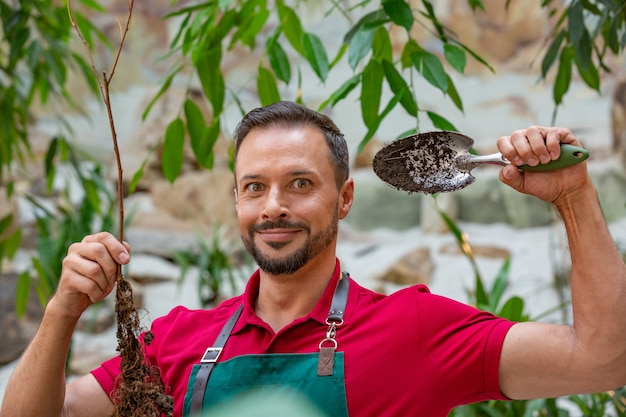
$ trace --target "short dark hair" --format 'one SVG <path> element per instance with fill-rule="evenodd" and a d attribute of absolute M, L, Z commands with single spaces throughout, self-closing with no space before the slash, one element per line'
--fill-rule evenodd
<path fill-rule="evenodd" d="M 334 122 L 327 116 L 294 102 L 283 101 L 254 109 L 245 115 L 237 127 L 234 134 L 235 146 L 235 161 L 242 142 L 249 133 L 256 128 L 283 127 L 287 128 L 303 126 L 312 126 L 322 132 L 329 148 L 331 162 L 334 168 L 337 187 L 340 188 L 349 176 L 349 157 L 347 144 L 344 136 Z"/>

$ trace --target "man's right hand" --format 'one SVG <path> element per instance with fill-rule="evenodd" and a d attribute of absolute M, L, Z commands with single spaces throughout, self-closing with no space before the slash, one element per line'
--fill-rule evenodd
<path fill-rule="evenodd" d="M 50 307 L 55 309 L 56 313 L 71 317 L 79 317 L 88 306 L 105 298 L 114 288 L 116 281 L 116 275 L 118 264 L 128 264 L 130 257 L 130 248 L 127 242 L 120 243 L 112 234 L 105 232 L 86 236 L 81 242 L 72 244 L 68 250 L 68 254 L 63 261 L 62 273 L 55 293 L 51 301 Z"/>

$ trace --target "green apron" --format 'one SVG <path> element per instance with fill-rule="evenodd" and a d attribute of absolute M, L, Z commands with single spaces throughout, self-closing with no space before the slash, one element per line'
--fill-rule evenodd
<path fill-rule="evenodd" d="M 327 321 L 328 327 L 325 337 L 321 337 L 317 352 L 302 354 L 262 354 L 237 356 L 226 361 L 217 363 L 220 354 L 242 310 L 242 304 L 225 325 L 212 347 L 208 348 L 200 363 L 193 365 L 184 402 L 183 417 L 199 417 L 205 415 L 210 408 L 227 400 L 233 400 L 238 394 L 266 392 L 273 395 L 304 397 L 314 404 L 327 416 L 348 417 L 344 379 L 344 353 L 335 351 L 337 347 L 336 334 L 337 328 L 342 325 L 349 285 L 348 275 L 344 273 L 338 283 L 333 298 Z"/>

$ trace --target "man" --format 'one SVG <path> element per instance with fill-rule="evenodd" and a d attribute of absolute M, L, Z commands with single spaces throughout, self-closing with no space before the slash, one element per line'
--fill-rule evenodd
<path fill-rule="evenodd" d="M 373 293 L 343 274 L 335 254 L 338 221 L 347 215 L 353 202 L 354 184 L 348 176 L 348 155 L 345 140 L 331 119 L 296 104 L 284 102 L 254 110 L 244 117 L 235 135 L 235 199 L 242 240 L 259 265 L 244 293 L 209 311 L 193 311 L 180 307 L 153 323 L 154 340 L 146 347 L 147 361 L 160 367 L 162 379 L 174 398 L 176 416 L 192 414 L 253 388 L 280 387 L 305 395 L 329 416 L 446 416 L 454 406 L 489 399 L 529 399 L 608 390 L 626 383 L 626 269 L 607 229 L 585 163 L 552 172 L 520 172 L 515 165 L 544 163 L 559 157 L 559 143 L 580 144 L 568 129 L 532 127 L 498 139 L 498 148 L 514 164 L 502 168 L 500 180 L 515 189 L 555 204 L 568 231 L 572 263 L 573 326 L 536 323 L 513 323 L 429 292 L 424 286 L 410 287 L 388 296 Z M 74 325 L 86 307 L 108 295 L 114 287 L 116 264 L 128 263 L 130 248 L 107 233 L 88 236 L 70 248 L 56 294 L 47 305 L 40 329 L 17 367 L 7 388 L 1 416 L 104 416 L 114 407 L 110 399 L 119 370 L 118 358 L 104 363 L 101 367 L 65 386 L 63 368 Z"/>

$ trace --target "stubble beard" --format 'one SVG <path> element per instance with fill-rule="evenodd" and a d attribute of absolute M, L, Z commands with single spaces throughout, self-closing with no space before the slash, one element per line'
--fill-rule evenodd
<path fill-rule="evenodd" d="M 249 228 L 247 237 L 242 236 L 242 240 L 246 249 L 251 255 L 260 269 L 267 273 L 275 275 L 288 275 L 294 273 L 318 255 L 330 245 L 336 238 L 338 231 L 338 216 L 336 212 L 327 228 L 312 236 L 308 225 L 298 222 L 290 222 L 286 220 L 269 221 Z M 292 228 L 304 230 L 308 236 L 304 244 L 293 252 L 281 258 L 269 256 L 262 253 L 260 249 L 254 241 L 254 237 L 257 231 L 271 229 L 273 228 Z M 269 242 L 268 245 L 273 249 L 278 250 L 288 244 L 287 242 Z"/>

